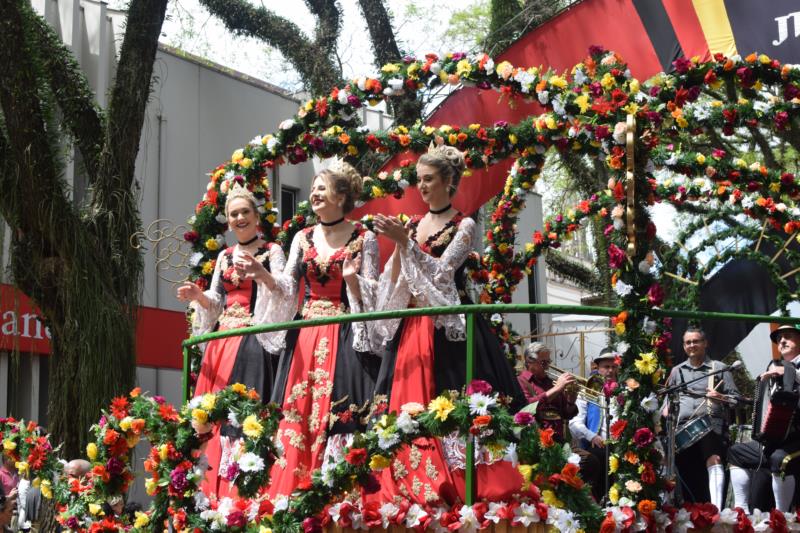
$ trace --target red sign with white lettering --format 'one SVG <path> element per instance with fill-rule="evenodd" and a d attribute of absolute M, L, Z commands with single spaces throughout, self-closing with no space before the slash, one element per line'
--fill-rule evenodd
<path fill-rule="evenodd" d="M 148 307 L 140 307 L 137 326 L 136 339 L 137 365 L 164 368 L 182 368 L 182 355 L 180 343 L 187 337 L 187 324 L 184 313 Z M 2 284 L 0 288 L 0 350 L 5 351 L 19 350 L 21 352 L 44 354 L 50 354 L 50 332 L 39 319 L 38 311 L 25 295 L 12 286 Z"/>

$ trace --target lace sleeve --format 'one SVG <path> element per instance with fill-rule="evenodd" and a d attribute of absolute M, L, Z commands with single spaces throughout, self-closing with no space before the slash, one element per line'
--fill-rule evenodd
<path fill-rule="evenodd" d="M 283 305 L 283 294 L 278 286 L 271 290 L 265 284 L 259 283 L 257 287 L 257 293 L 253 316 L 253 324 L 259 324 L 274 323 L 292 319 L 292 317 L 285 318 L 286 310 Z M 259 342 L 268 353 L 279 353 L 285 345 L 285 331 L 255 335 Z M 286 264 L 285 256 L 280 246 L 274 243 L 269 246 L 269 270 L 274 278 L 283 274 Z"/>
<path fill-rule="evenodd" d="M 258 309 L 260 301 L 256 303 L 257 311 L 261 317 L 261 323 L 276 323 L 289 321 L 293 319 L 297 310 L 297 289 L 301 266 L 300 238 L 303 233 L 297 233 L 294 238 L 290 250 L 289 257 L 284 267 L 280 268 L 282 262 L 283 254 L 280 248 L 276 245 L 270 249 L 270 269 L 277 286 L 271 291 L 260 286 L 258 292 L 268 294 L 268 299 L 262 303 L 263 310 Z M 258 339 L 266 350 L 272 353 L 277 353 L 285 347 L 285 331 L 256 334 Z"/>
<path fill-rule="evenodd" d="M 401 274 L 396 281 L 392 283 L 392 273 L 393 261 L 391 256 L 378 280 L 376 295 L 376 311 L 386 311 L 407 309 L 412 295 L 405 279 Z M 385 346 L 394 336 L 403 319 L 395 318 L 376 321 L 372 323 L 373 327 L 372 331 L 373 345 L 376 349 Z"/>
<path fill-rule="evenodd" d="M 222 314 L 224 302 L 224 290 L 222 286 L 221 275 L 221 265 L 225 251 L 223 250 L 219 255 L 217 259 L 211 283 L 208 290 L 204 291 L 204 295 L 208 298 L 209 304 L 208 308 L 205 308 L 196 301 L 191 301 L 190 306 L 193 310 L 192 325 L 192 335 L 196 336 L 204 334 L 213 330 L 220 315 Z"/>
<path fill-rule="evenodd" d="M 466 259 L 472 248 L 475 223 L 471 218 L 464 218 L 459 225 L 458 230 L 441 257 L 435 258 L 425 253 L 414 240 L 410 240 L 406 246 L 400 249 L 402 273 L 406 280 L 410 291 L 416 298 L 418 302 L 423 303 L 427 306 L 441 306 L 460 305 L 460 300 L 454 278 L 455 272 Z M 436 317 L 436 327 L 444 327 L 448 340 L 465 340 L 465 321 L 463 315 L 443 315 Z"/>
<path fill-rule="evenodd" d="M 361 299 L 355 298 L 347 285 L 347 295 L 352 313 L 373 312 L 376 308 L 379 253 L 377 239 L 374 233 L 367 231 L 364 235 L 363 240 L 360 272 L 357 276 Z M 371 333 L 374 327 L 372 322 L 354 322 L 352 326 L 353 332 L 353 347 L 358 351 L 373 351 L 371 339 L 373 337 Z"/>

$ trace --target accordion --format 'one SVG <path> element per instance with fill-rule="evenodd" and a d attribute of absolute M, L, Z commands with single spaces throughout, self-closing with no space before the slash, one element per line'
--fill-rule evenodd
<path fill-rule="evenodd" d="M 765 444 L 775 444 L 783 442 L 794 429 L 795 414 L 800 396 L 795 378 L 797 373 L 796 368 L 790 363 L 784 363 L 784 373 L 782 377 L 762 379 L 757 379 L 753 420 L 753 439 Z"/>

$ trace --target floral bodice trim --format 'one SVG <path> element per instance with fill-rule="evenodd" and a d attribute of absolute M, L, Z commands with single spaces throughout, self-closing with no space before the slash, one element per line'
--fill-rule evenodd
<path fill-rule="evenodd" d="M 314 279 L 324 286 L 332 277 L 331 272 L 335 265 L 341 271 L 342 264 L 348 255 L 357 253 L 362 250 L 365 230 L 362 224 L 356 223 L 352 233 L 345 245 L 337 249 L 325 260 L 321 260 L 313 241 L 313 233 L 314 227 L 303 229 L 303 238 L 300 242 L 301 249 L 303 253 L 303 261 L 311 273 L 312 271 Z"/>
<path fill-rule="evenodd" d="M 219 256 L 221 274 L 221 278 L 226 287 L 231 286 L 238 289 L 242 282 L 233 264 L 233 247 L 229 247 Z M 257 249 L 255 254 L 253 254 L 255 259 L 264 265 L 267 270 L 269 270 L 269 248 L 265 245 Z"/>
<path fill-rule="evenodd" d="M 423 243 L 418 243 L 421 250 L 434 257 L 441 257 L 458 231 L 459 225 L 465 216 L 459 212 L 454 215 L 441 229 L 430 235 Z M 411 234 L 411 238 L 417 241 L 417 236 L 418 226 L 423 217 L 419 215 L 415 215 L 411 220 L 410 226 L 412 230 Z"/>

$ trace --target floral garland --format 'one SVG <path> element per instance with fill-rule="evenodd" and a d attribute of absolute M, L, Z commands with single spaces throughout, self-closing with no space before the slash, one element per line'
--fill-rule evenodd
<path fill-rule="evenodd" d="M 10 418 L 0 418 L 0 438 L 3 458 L 12 461 L 22 479 L 28 480 L 33 487 L 39 488 L 43 497 L 49 499 L 53 497 L 54 490 L 53 479 L 59 476 L 63 466 L 57 455 L 61 446 L 54 447 L 50 441 L 49 435 L 39 426 L 34 422 L 27 422 Z"/>
<path fill-rule="evenodd" d="M 207 522 L 202 513 L 213 506 L 227 505 L 231 502 L 211 502 L 198 491 L 207 466 L 202 453 L 203 445 L 210 437 L 214 424 L 227 421 L 229 425 L 241 428 L 242 440 L 234 449 L 225 476 L 244 498 L 253 498 L 269 480 L 269 470 L 277 455 L 272 438 L 281 416 L 276 406 L 263 404 L 255 391 L 240 384 L 235 384 L 217 393 L 200 396 L 189 402 L 179 411 L 159 397 L 142 395 L 139 389 L 134 389 L 128 397 L 116 397 L 98 423 L 91 428 L 95 438 L 87 445 L 86 453 L 92 467 L 89 473 L 79 478 L 62 478 L 57 482 L 58 522 L 68 531 L 93 531 L 98 523 L 108 530 L 142 530 L 158 529 L 167 516 L 176 530 L 205 526 Z M 106 513 L 103 506 L 111 497 L 124 495 L 133 476 L 130 466 L 130 450 L 144 437 L 152 447 L 144 466 L 149 476 L 145 483 L 146 492 L 155 498 L 149 510 L 137 514 L 132 525 Z M 271 509 L 267 506 L 261 509 L 259 499 L 250 501 L 262 515 Z"/>

